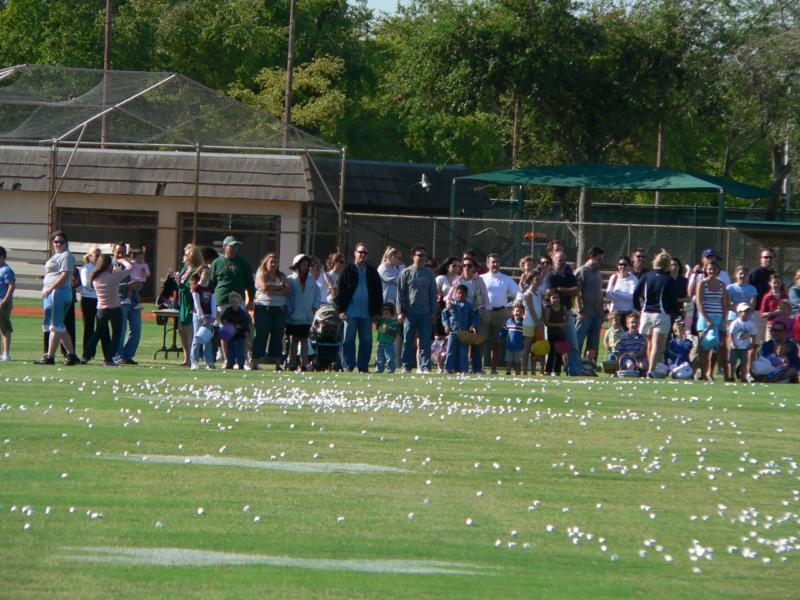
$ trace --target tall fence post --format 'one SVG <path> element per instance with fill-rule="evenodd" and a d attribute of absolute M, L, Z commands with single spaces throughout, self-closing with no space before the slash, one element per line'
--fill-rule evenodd
<path fill-rule="evenodd" d="M 433 219 L 432 243 L 431 245 L 430 254 L 431 256 L 436 257 L 437 231 L 437 217 L 434 216 Z"/>

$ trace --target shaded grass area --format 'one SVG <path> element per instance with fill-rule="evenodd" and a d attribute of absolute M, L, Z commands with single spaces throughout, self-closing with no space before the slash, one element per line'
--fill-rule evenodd
<path fill-rule="evenodd" d="M 800 397 L 795 386 L 768 387 L 695 383 L 590 381 L 323 374 L 189 372 L 176 366 L 177 358 L 125 369 L 36 367 L 17 360 L 0 368 L 0 595 L 18 598 L 140 598 L 273 596 L 285 598 L 594 597 L 792 597 L 800 582 L 792 536 L 800 537 L 797 449 L 800 445 Z M 77 561 L 75 548 L 102 547 L 179 548 L 298 558 L 423 560 L 479 566 L 475 575 L 422 575 L 254 566 L 139 566 Z M 295 473 L 233 467 L 103 460 L 124 455 L 205 455 L 267 461 L 363 463 L 408 469 L 409 473 Z M 16 318 L 15 358 L 35 354 L 36 318 Z M 144 350 L 160 334 L 155 325 L 145 323 Z M 691 562 L 694 539 L 711 557 Z M 754 559 L 743 556 L 743 547 L 758 553 Z"/>

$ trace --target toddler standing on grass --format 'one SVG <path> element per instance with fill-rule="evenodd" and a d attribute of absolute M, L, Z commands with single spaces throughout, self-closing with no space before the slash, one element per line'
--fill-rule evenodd
<path fill-rule="evenodd" d="M 250 318 L 248 314 L 242 307 L 243 298 L 236 292 L 231 292 L 228 297 L 229 306 L 225 310 L 220 317 L 220 322 L 223 327 L 228 324 L 233 325 L 235 332 L 232 337 L 228 340 L 228 354 L 224 369 L 233 369 L 235 364 L 240 369 L 244 369 L 245 363 L 245 341 L 251 326 Z"/>
<path fill-rule="evenodd" d="M 546 328 L 547 335 L 547 339 L 550 345 L 550 350 L 547 357 L 546 370 L 546 375 L 560 375 L 562 364 L 566 364 L 560 352 L 556 349 L 557 343 L 566 340 L 566 333 L 567 313 L 563 305 L 561 305 L 559 293 L 553 289 L 547 289 L 545 296 L 549 302 L 543 309 L 543 322 Z"/>
<path fill-rule="evenodd" d="M 616 360 L 616 354 L 618 350 L 618 345 L 622 336 L 626 331 L 623 325 L 621 313 L 616 312 L 609 313 L 609 325 L 604 337 L 604 344 L 607 355 L 607 360 Z"/>
<path fill-rule="evenodd" d="M 382 305 L 381 319 L 377 321 L 378 339 L 378 344 L 376 366 L 376 371 L 381 374 L 385 369 L 390 373 L 394 373 L 396 369 L 396 359 L 395 340 L 400 330 L 399 322 L 396 316 L 395 304 L 388 302 Z"/>
<path fill-rule="evenodd" d="M 7 255 L 4 247 L 0 246 L 0 335 L 3 339 L 2 355 L 0 353 L 0 361 L 10 361 L 11 357 L 10 353 L 11 337 L 13 330 L 11 322 L 11 314 L 13 306 L 13 296 L 15 289 L 15 275 L 11 267 L 7 265 L 6 260 Z"/>
<path fill-rule="evenodd" d="M 734 382 L 738 364 L 741 382 L 747 381 L 749 377 L 752 355 L 753 341 L 757 335 L 757 327 L 750 318 L 750 304 L 742 302 L 736 306 L 737 318 L 731 323 L 730 332 L 730 340 L 731 346 L 726 380 Z"/>
<path fill-rule="evenodd" d="M 446 373 L 451 374 L 457 372 L 466 373 L 468 369 L 468 359 L 469 345 L 458 338 L 458 331 L 468 331 L 475 333 L 478 326 L 478 316 L 471 303 L 466 300 L 468 292 L 468 286 L 461 284 L 456 287 L 454 298 L 449 307 L 442 311 L 441 319 L 447 339 L 447 345 L 444 368 Z"/>
<path fill-rule="evenodd" d="M 513 307 L 511 316 L 502 327 L 499 334 L 500 339 L 505 341 L 506 357 L 506 375 L 510 375 L 512 368 L 517 376 L 521 371 L 522 353 L 525 345 L 523 331 L 523 325 L 525 310 L 522 302 L 516 302 Z"/>

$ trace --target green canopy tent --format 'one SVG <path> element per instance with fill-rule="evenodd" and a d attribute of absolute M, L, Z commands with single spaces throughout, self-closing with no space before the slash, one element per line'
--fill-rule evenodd
<path fill-rule="evenodd" d="M 456 215 L 456 186 L 459 181 L 474 181 L 509 186 L 533 185 L 576 188 L 665 191 L 715 192 L 719 194 L 718 222 L 719 226 L 725 225 L 725 195 L 755 199 L 769 196 L 773 193 L 769 190 L 714 176 L 641 165 L 575 164 L 571 165 L 534 167 L 482 173 L 454 179 L 451 191 L 451 217 Z M 522 199 L 521 193 L 518 197 L 521 213 Z"/>

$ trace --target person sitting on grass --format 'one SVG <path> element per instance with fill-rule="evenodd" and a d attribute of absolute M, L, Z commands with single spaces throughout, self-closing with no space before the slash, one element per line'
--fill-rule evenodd
<path fill-rule="evenodd" d="M 619 341 L 626 331 L 623 325 L 621 313 L 613 312 L 609 314 L 609 325 L 604 337 L 604 344 L 607 355 L 607 360 L 616 360 L 617 356 Z"/>
<path fill-rule="evenodd" d="M 231 325 L 235 331 L 228 341 L 228 352 L 224 369 L 233 369 L 235 364 L 239 369 L 245 369 L 246 347 L 246 340 L 251 328 L 251 323 L 249 315 L 242 306 L 243 302 L 242 296 L 237 292 L 230 292 L 228 296 L 228 301 L 229 305 L 222 313 L 220 317 L 220 322 L 223 327 Z"/>
<path fill-rule="evenodd" d="M 800 371 L 800 357 L 798 353 L 798 347 L 796 343 L 786 339 L 786 331 L 783 323 L 774 323 L 771 329 L 771 339 L 765 342 L 761 347 L 761 356 L 767 358 L 774 366 L 779 365 L 760 380 L 772 383 L 786 381 L 797 384 Z M 786 343 L 786 348 L 778 347 Z"/>
<path fill-rule="evenodd" d="M 627 318 L 627 327 L 628 331 L 621 336 L 617 346 L 619 371 L 633 372 L 637 372 L 641 375 L 648 370 L 647 344 L 647 340 L 643 334 L 639 333 L 639 316 L 635 313 L 630 313 Z"/>
<path fill-rule="evenodd" d="M 13 306 L 13 295 L 16 287 L 14 271 L 6 264 L 6 250 L 0 245 L 0 335 L 3 339 L 3 343 L 2 354 L 0 354 L 0 361 L 11 361 L 10 351 L 11 341 L 11 336 L 13 329 L 11 322 L 11 314 Z"/>
<path fill-rule="evenodd" d="M 447 344 L 444 368 L 446 373 L 466 373 L 468 369 L 468 360 L 469 344 L 461 341 L 458 336 L 459 331 L 469 331 L 476 334 L 478 323 L 478 316 L 471 303 L 466 300 L 468 292 L 467 285 L 460 284 L 456 288 L 454 298 L 450 305 L 442 311 L 442 322 L 447 339 Z"/>
<path fill-rule="evenodd" d="M 683 319 L 677 318 L 673 324 L 672 328 L 673 338 L 668 342 L 665 354 L 665 361 L 668 366 L 672 368 L 679 366 L 686 363 L 691 363 L 690 357 L 693 347 L 693 342 L 688 337 L 685 323 Z"/>

